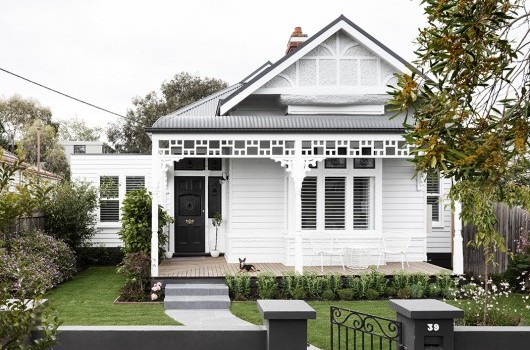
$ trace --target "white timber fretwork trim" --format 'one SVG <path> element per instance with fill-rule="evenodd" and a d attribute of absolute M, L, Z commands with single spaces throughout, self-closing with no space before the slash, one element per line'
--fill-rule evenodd
<path fill-rule="evenodd" d="M 258 138 L 241 135 L 232 135 L 222 138 L 217 135 L 206 135 L 193 138 L 188 136 L 184 139 L 173 136 L 161 137 L 158 141 L 158 155 L 162 157 L 173 156 L 181 158 L 186 157 L 193 157 L 200 158 L 207 157 L 230 158 L 281 158 L 300 157 L 310 159 L 317 157 L 344 157 L 406 158 L 411 157 L 412 146 L 406 144 L 401 135 L 394 134 L 390 135 L 376 135 L 370 136 L 359 134 L 361 135 L 336 136 L 332 137 L 315 134 L 314 138 L 304 136 L 268 139 L 262 136 Z M 295 142 L 300 142 L 300 149 L 295 149 Z"/>

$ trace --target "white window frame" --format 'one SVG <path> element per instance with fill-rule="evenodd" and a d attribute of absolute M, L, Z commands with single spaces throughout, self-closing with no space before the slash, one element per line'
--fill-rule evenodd
<path fill-rule="evenodd" d="M 428 205 L 427 200 L 428 197 L 438 197 L 438 212 L 439 214 L 438 221 L 434 221 L 431 214 L 431 226 L 437 228 L 444 227 L 444 219 L 443 221 L 444 213 L 443 197 L 444 183 L 444 179 L 438 173 L 439 184 L 438 189 L 438 193 L 432 193 L 428 192 L 429 186 L 428 181 L 429 183 L 429 175 L 425 175 L 425 204 Z"/>
<path fill-rule="evenodd" d="M 117 225 L 121 225 L 121 206 L 123 199 L 123 191 L 122 186 L 124 186 L 123 181 L 121 181 L 121 176 L 116 174 L 100 174 L 98 179 L 99 181 L 98 185 L 101 186 L 101 179 L 107 177 L 118 177 L 118 197 L 105 197 L 101 196 L 101 192 L 98 190 L 99 198 L 99 205 L 101 206 L 101 201 L 118 201 L 118 221 L 101 221 L 101 207 L 99 208 L 98 213 L 98 226 L 107 227 L 113 227 Z"/>
<path fill-rule="evenodd" d="M 309 171 L 306 175 L 308 177 L 317 177 L 317 220 L 316 230 L 306 229 L 302 231 L 307 233 L 314 232 L 329 232 L 340 235 L 361 235 L 366 233 L 371 234 L 377 232 L 381 232 L 382 218 L 382 159 L 375 158 L 375 169 L 354 169 L 353 162 L 353 158 L 347 158 L 346 169 L 332 168 L 325 168 L 325 161 L 318 162 L 318 167 Z M 325 230 L 325 177 L 343 177 L 346 179 L 345 230 Z M 371 185 L 371 198 L 372 202 L 371 207 L 372 211 L 370 221 L 371 227 L 365 230 L 353 229 L 353 206 L 354 202 L 353 191 L 353 181 L 354 177 L 368 177 L 372 178 Z"/>

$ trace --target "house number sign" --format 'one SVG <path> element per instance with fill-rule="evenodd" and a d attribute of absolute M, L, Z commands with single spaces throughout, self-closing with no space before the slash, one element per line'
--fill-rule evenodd
<path fill-rule="evenodd" d="M 428 323 L 427 326 L 427 330 L 430 332 L 434 332 L 432 331 L 436 332 L 439 331 L 440 327 L 439 328 L 439 324 L 435 323 L 434 324 L 432 323 Z"/>

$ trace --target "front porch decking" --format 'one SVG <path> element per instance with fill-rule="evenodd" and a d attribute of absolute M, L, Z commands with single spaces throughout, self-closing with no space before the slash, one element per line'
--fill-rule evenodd
<path fill-rule="evenodd" d="M 224 257 L 213 258 L 209 257 L 180 257 L 164 260 L 159 266 L 159 277 L 164 278 L 218 278 L 230 273 L 234 274 L 239 272 L 239 264 L 235 263 L 227 263 Z M 303 271 L 320 275 L 337 273 L 344 275 L 359 275 L 370 271 L 370 269 L 354 269 L 346 268 L 344 271 L 341 266 L 329 266 L 324 265 L 324 272 L 321 271 L 320 266 L 305 266 Z M 410 273 L 424 273 L 429 275 L 433 275 L 439 273 L 451 273 L 451 270 L 424 262 L 411 262 L 408 268 L 406 266 L 405 270 Z M 280 276 L 287 272 L 294 272 L 294 266 L 286 266 L 280 263 L 255 263 L 258 272 L 249 272 L 250 276 L 254 276 L 261 272 L 267 272 L 275 275 Z M 380 267 L 377 271 L 386 275 L 391 275 L 401 270 L 401 262 L 390 262 L 385 265 Z"/>

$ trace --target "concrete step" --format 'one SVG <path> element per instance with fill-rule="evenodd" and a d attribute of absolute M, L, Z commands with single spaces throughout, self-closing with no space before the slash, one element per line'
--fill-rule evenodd
<path fill-rule="evenodd" d="M 191 296 L 185 295 L 166 295 L 164 302 L 164 307 L 166 310 L 175 309 L 228 309 L 230 305 L 230 300 L 228 295 L 195 295 Z"/>
<path fill-rule="evenodd" d="M 165 296 L 182 295 L 186 295 L 190 296 L 197 295 L 228 295 L 228 286 L 221 284 L 168 284 L 165 288 Z"/>

